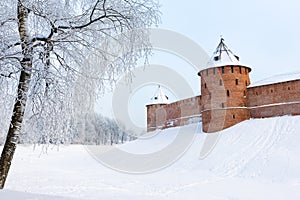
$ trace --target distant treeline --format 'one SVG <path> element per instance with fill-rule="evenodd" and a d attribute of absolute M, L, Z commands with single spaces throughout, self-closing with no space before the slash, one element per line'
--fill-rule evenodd
<path fill-rule="evenodd" d="M 44 127 L 40 127 L 40 131 L 33 131 L 21 132 L 19 144 L 77 144 L 100 145 L 110 145 L 122 143 L 136 139 L 136 137 L 129 134 L 129 131 L 113 120 L 109 118 L 103 116 L 97 113 L 87 114 L 79 119 L 74 120 L 70 123 L 70 127 L 67 134 L 56 134 L 55 132 L 52 134 L 47 134 L 43 132 Z M 3 145 L 5 137 L 2 132 L 0 136 L 0 145 Z"/>

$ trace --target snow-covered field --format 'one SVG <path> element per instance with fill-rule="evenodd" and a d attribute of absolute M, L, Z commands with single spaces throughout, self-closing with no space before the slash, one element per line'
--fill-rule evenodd
<path fill-rule="evenodd" d="M 275 118 L 248 120 L 221 132 L 221 136 L 217 144 L 209 156 L 202 160 L 199 159 L 200 150 L 207 135 L 203 133 L 197 133 L 192 145 L 182 158 L 169 167 L 165 168 L 154 173 L 135 175 L 117 172 L 103 166 L 92 157 L 83 146 L 64 146 L 44 148 L 36 147 L 34 151 L 32 146 L 18 146 L 12 167 L 6 185 L 6 189 L 0 192 L 0 200 L 10 199 L 41 200 L 59 199 L 63 200 L 72 199 L 141 200 L 197 200 L 201 199 L 210 200 L 231 200 L 284 199 L 295 200 L 300 198 L 300 117 L 283 116 Z M 161 148 L 173 141 L 177 128 L 168 129 L 153 137 L 146 140 L 135 141 L 126 145 L 122 148 L 132 152 L 151 152 Z M 195 123 L 189 127 L 197 127 Z"/>

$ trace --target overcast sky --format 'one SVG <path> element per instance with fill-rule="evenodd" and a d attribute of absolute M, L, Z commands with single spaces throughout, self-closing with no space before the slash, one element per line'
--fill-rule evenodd
<path fill-rule="evenodd" d="M 217 46 L 221 35 L 223 36 L 227 45 L 235 54 L 239 56 L 242 63 L 249 64 L 252 69 L 250 76 L 252 83 L 273 75 L 298 71 L 300 71 L 300 20 L 300 1 L 292 0 L 278 1 L 280 0 L 253 0 L 249 1 L 235 0 L 209 0 L 205 1 L 189 0 L 160 0 L 162 15 L 162 23 L 159 27 L 178 32 L 188 37 L 198 43 L 210 56 Z M 147 103 L 157 88 L 151 87 L 143 89 L 141 88 L 132 96 L 129 107 L 129 112 L 135 122 L 141 126 L 145 126 L 145 115 L 144 104 Z M 179 71 L 190 68 L 185 62 L 164 53 L 155 52 L 154 58 L 149 61 L 157 64 L 172 65 Z M 98 106 L 97 110 L 107 116 L 111 116 L 111 99 L 108 94 L 100 103 L 103 106 Z M 185 77 L 191 85 L 196 94 L 199 90 L 199 78 L 191 69 L 189 73 L 185 74 Z M 170 91 L 166 91 L 170 96 L 174 99 Z"/>

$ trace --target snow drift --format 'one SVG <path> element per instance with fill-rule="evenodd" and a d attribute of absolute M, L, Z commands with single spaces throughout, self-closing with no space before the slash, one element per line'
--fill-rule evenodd
<path fill-rule="evenodd" d="M 300 116 L 285 116 L 266 119 L 254 119 L 242 122 L 237 125 L 222 131 L 216 145 L 209 155 L 203 159 L 199 159 L 200 150 L 208 134 L 200 132 L 201 126 L 189 148 L 182 157 L 170 166 L 153 173 L 135 175 L 118 172 L 105 167 L 91 157 L 83 146 L 64 146 L 48 148 L 38 147 L 33 151 L 33 146 L 19 146 L 6 186 L 5 190 L 0 192 L 0 199 L 99 199 L 114 200 L 118 199 L 145 200 L 162 200 L 173 199 L 178 200 L 187 199 L 191 200 L 206 199 L 212 200 L 283 199 L 300 199 L 300 133 Z M 134 153 L 150 153 L 160 150 L 173 141 L 177 131 L 178 127 L 164 130 L 150 138 L 130 142 L 119 148 Z M 197 127 L 199 124 L 191 124 L 186 127 Z"/>

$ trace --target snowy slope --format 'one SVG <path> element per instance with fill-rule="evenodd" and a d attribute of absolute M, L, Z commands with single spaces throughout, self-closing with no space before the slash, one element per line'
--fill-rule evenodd
<path fill-rule="evenodd" d="M 47 199 L 67 199 L 144 200 L 174 200 L 181 200 L 186 199 L 190 200 L 203 199 L 214 200 L 287 199 L 292 200 L 300 199 L 300 133 L 300 116 L 293 117 L 289 116 L 275 118 L 248 120 L 221 132 L 220 137 L 213 151 L 204 159 L 200 160 L 199 157 L 201 148 L 207 136 L 205 133 L 197 133 L 192 145 L 188 150 L 179 160 L 169 167 L 154 173 L 138 175 L 127 174 L 114 171 L 101 165 L 91 157 L 83 146 L 63 146 L 45 149 L 38 146 L 33 152 L 33 146 L 19 146 L 6 186 L 5 190 L 0 192 L 0 199 Z M 134 153 L 149 153 L 160 150 L 172 142 L 179 128 L 165 130 L 154 135 L 125 145 L 119 148 Z M 197 123 L 185 127 L 196 128 Z"/>

